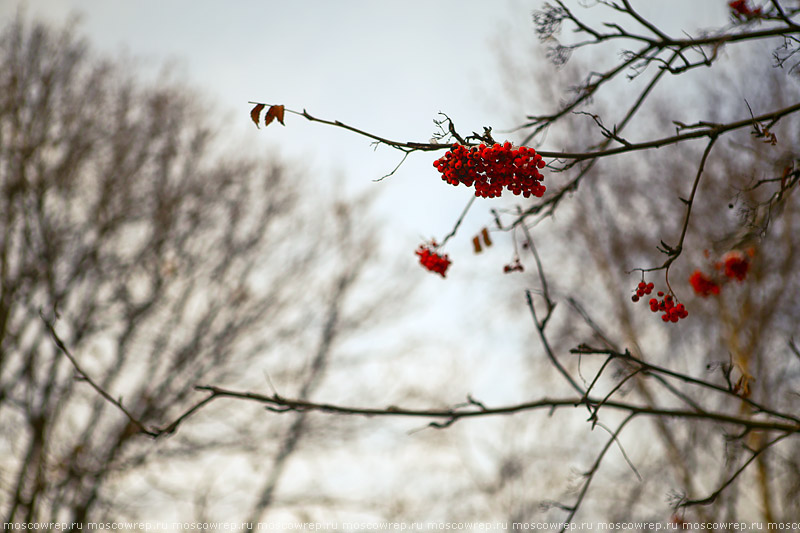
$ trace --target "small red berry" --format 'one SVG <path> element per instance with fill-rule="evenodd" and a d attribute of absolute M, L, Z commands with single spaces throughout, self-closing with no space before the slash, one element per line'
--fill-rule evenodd
<path fill-rule="evenodd" d="M 745 254 L 737 250 L 727 252 L 723 258 L 725 276 L 732 279 L 735 279 L 740 282 L 744 280 L 749 270 L 749 258 L 745 256 Z"/>
<path fill-rule="evenodd" d="M 707 297 L 712 294 L 719 294 L 720 290 L 720 286 L 707 275 L 699 270 L 695 270 L 689 278 L 689 282 L 692 286 L 695 292 L 702 297 Z"/>

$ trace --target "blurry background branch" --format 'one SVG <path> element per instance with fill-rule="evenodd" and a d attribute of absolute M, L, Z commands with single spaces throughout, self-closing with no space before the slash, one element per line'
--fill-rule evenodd
<path fill-rule="evenodd" d="M 345 296 L 355 291 L 371 261 L 373 224 L 363 224 L 367 200 L 337 201 L 335 193 L 318 202 L 305 194 L 306 180 L 276 158 L 227 153 L 214 133 L 213 114 L 194 91 L 168 80 L 146 87 L 127 75 L 124 66 L 94 56 L 70 28 L 56 30 L 16 18 L 0 32 L 0 380 L 0 447 L 0 509 L 4 522 L 31 522 L 58 518 L 77 524 L 126 513 L 133 494 L 145 509 L 164 495 L 175 496 L 173 486 L 185 487 L 187 473 L 142 489 L 138 481 L 160 462 L 204 461 L 214 449 L 264 458 L 273 443 L 245 437 L 269 427 L 195 401 L 197 382 L 253 384 L 248 368 L 268 366 L 286 387 L 301 381 L 301 398 L 312 393 L 330 367 L 331 343 L 357 329 L 361 315 L 345 307 Z M 203 406 L 226 430 L 183 432 L 156 451 L 136 435 L 156 437 L 172 433 Z M 298 440 L 315 434 L 300 423 L 288 432 L 283 451 L 276 452 L 276 471 Z M 318 353 L 307 369 L 305 359 L 281 359 L 281 352 L 304 349 L 316 334 L 321 336 Z M 375 312 L 388 289 L 361 303 Z M 269 495 L 276 476 L 267 479 L 263 493 Z M 223 488 L 211 485 L 206 490 L 215 493 Z"/>

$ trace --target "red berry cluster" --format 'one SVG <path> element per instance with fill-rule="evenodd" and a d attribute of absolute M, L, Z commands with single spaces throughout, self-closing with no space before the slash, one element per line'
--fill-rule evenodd
<path fill-rule="evenodd" d="M 504 187 L 516 195 L 541 197 L 547 188 L 541 183 L 543 177 L 539 171 L 545 164 L 542 158 L 534 149 L 526 147 L 512 148 L 512 144 L 506 141 L 503 145 L 497 144 L 490 146 L 483 144 L 469 147 L 455 143 L 444 156 L 433 163 L 445 181 L 453 185 L 463 184 L 469 187 L 475 185 L 475 196 L 488 198 L 499 197 Z"/>
<path fill-rule="evenodd" d="M 662 291 L 658 291 L 657 296 L 664 297 L 660 300 L 653 298 L 649 299 L 650 310 L 653 312 L 663 312 L 661 317 L 664 322 L 676 322 L 687 317 L 688 316 L 688 312 L 682 303 L 676 303 L 671 295 L 666 295 L 666 297 Z"/>
<path fill-rule="evenodd" d="M 721 261 L 717 261 L 714 265 L 714 269 L 722 273 L 712 276 L 706 274 L 698 269 L 693 272 L 689 278 L 689 282 L 697 294 L 703 297 L 707 297 L 710 295 L 718 295 L 723 284 L 729 280 L 744 281 L 750 268 L 750 258 L 755 255 L 755 248 L 749 248 L 745 253 L 739 250 L 732 250 L 724 254 Z"/>
<path fill-rule="evenodd" d="M 504 265 L 503 270 L 504 273 L 509 273 L 518 271 L 519 272 L 524 272 L 524 267 L 521 262 L 517 256 L 513 263 Z"/>
<path fill-rule="evenodd" d="M 724 275 L 731 279 L 735 279 L 740 282 L 744 280 L 749 270 L 750 265 L 749 258 L 745 254 L 738 250 L 733 250 L 725 254 L 722 261 L 724 268 Z"/>
<path fill-rule="evenodd" d="M 705 298 L 712 294 L 715 295 L 719 294 L 720 290 L 720 286 L 708 276 L 699 270 L 695 270 L 689 278 L 689 282 L 697 294 Z"/>
<path fill-rule="evenodd" d="M 744 20 L 759 17 L 762 15 L 761 7 L 751 8 L 748 4 L 748 0 L 731 0 L 728 4 L 733 14 L 737 19 Z"/>
<path fill-rule="evenodd" d="M 643 281 L 638 284 L 635 293 L 632 297 L 632 302 L 638 302 L 640 298 L 646 295 L 651 293 L 654 288 L 654 283 L 646 283 Z"/>
<path fill-rule="evenodd" d="M 415 253 L 419 256 L 420 264 L 429 271 L 437 273 L 444 277 L 451 262 L 447 255 L 441 255 L 436 252 L 435 249 L 438 245 L 435 240 L 430 242 L 432 243 L 428 244 L 420 245 Z"/>
<path fill-rule="evenodd" d="M 663 312 L 662 319 L 665 322 L 675 322 L 688 316 L 688 312 L 682 303 L 676 304 L 671 295 L 664 295 L 664 292 L 658 290 L 657 295 L 660 299 L 650 298 L 649 302 L 651 312 Z M 632 297 L 632 302 L 637 302 L 643 297 L 650 294 L 654 290 L 654 286 L 653 282 L 647 283 L 643 281 L 638 284 Z"/>

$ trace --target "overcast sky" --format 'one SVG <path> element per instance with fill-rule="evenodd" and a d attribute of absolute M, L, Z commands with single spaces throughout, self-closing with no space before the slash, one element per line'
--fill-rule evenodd
<path fill-rule="evenodd" d="M 78 30 L 100 55 L 132 57 L 150 75 L 168 70 L 170 76 L 198 88 L 223 115 L 222 132 L 238 149 L 285 156 L 319 180 L 340 184 L 350 191 L 374 190 L 380 194 L 375 210 L 385 223 L 382 243 L 408 259 L 407 268 L 416 270 L 414 251 L 421 240 L 447 235 L 472 194 L 471 189 L 446 185 L 431 164 L 438 154 L 413 153 L 395 175 L 377 184 L 372 181 L 393 170 L 403 155 L 384 146 L 373 149 L 369 140 L 346 131 L 287 115 L 285 127 L 276 124 L 258 131 L 249 119 L 250 100 L 279 104 L 331 120 L 339 120 L 385 137 L 405 141 L 428 141 L 435 130 L 433 120 L 441 110 L 453 119 L 462 134 L 493 126 L 496 139 L 505 137 L 497 132 L 515 126 L 525 113 L 552 111 L 557 103 L 543 101 L 538 109 L 512 107 L 502 82 L 501 53 L 546 75 L 554 68 L 535 50 L 542 50 L 533 31 L 532 12 L 544 3 L 539 0 L 465 0 L 388 2 L 368 0 L 287 2 L 252 0 L 229 2 L 205 0 L 1 0 L 0 19 L 11 20 L 20 9 L 26 19 L 43 19 L 59 26 L 77 16 Z M 484 225 L 492 224 L 486 200 L 479 200 L 472 209 L 458 237 L 450 242 L 445 250 L 455 260 L 446 282 L 419 269 L 419 281 L 437 292 L 480 292 L 473 283 L 485 283 L 491 293 L 511 255 L 508 238 L 486 255 L 472 256 L 471 237 Z M 666 30 L 679 35 L 690 11 L 693 27 L 718 24 L 726 17 L 724 0 L 699 2 L 674 0 L 669 11 L 657 2 L 636 3 L 644 15 L 655 17 Z M 602 7 L 581 11 L 585 17 L 609 16 L 609 10 Z M 471 285 L 455 285 L 459 279 Z"/>
<path fill-rule="evenodd" d="M 341 180 L 350 191 L 376 189 L 380 191 L 379 213 L 389 222 L 389 239 L 416 269 L 413 251 L 423 238 L 444 237 L 473 193 L 471 189 L 444 184 L 430 163 L 440 155 L 413 153 L 395 175 L 377 184 L 372 181 L 391 171 L 403 155 L 384 146 L 374 150 L 368 139 L 287 114 L 285 127 L 276 124 L 257 130 L 249 119 L 250 100 L 279 104 L 330 120 L 337 120 L 400 141 L 428 141 L 435 129 L 432 121 L 440 111 L 448 114 L 462 132 L 480 131 L 483 126 L 493 126 L 496 132 L 516 125 L 501 82 L 500 53 L 543 69 L 553 69 L 541 56 L 530 53 L 536 42 L 530 15 L 543 0 L 405 0 L 401 2 L 366 0 L 265 1 L 153 0 L 0 0 L 0 20 L 10 21 L 20 9 L 27 19 L 43 19 L 58 25 L 79 16 L 78 33 L 87 37 L 94 50 L 108 56 L 126 55 L 138 59 L 151 74 L 167 63 L 174 78 L 183 79 L 203 92 L 224 114 L 223 133 L 246 150 L 262 150 L 288 157 L 321 180 Z M 658 11 L 658 24 L 677 36 L 689 17 L 695 27 L 725 23 L 725 0 L 705 0 L 657 2 L 637 1 L 645 16 Z M 490 221 L 486 202 L 479 201 L 470 214 L 472 225 L 447 247 L 455 261 L 448 282 L 459 280 L 462 264 L 475 273 L 480 262 L 491 263 L 494 278 L 484 280 L 489 293 L 509 256 L 471 256 L 471 232 Z M 426 283 L 440 291 L 461 292 L 459 312 L 467 312 L 463 297 L 473 285 L 441 284 L 438 276 L 422 273 Z M 485 371 L 486 383 L 502 382 L 503 365 L 492 365 L 501 378 Z M 499 336 L 488 332 L 478 341 L 493 342 L 496 356 Z M 524 112 L 551 111 L 557 103 L 544 102 L 542 108 L 519 110 Z M 454 335 L 462 335 L 475 325 L 468 323 L 452 329 Z M 667 3 L 674 7 L 675 21 L 662 7 Z M 485 397 L 478 384 L 473 385 L 478 397 Z"/>
<path fill-rule="evenodd" d="M 170 64 L 172 75 L 200 88 L 225 115 L 226 134 L 246 150 L 276 150 L 300 163 L 321 180 L 343 179 L 349 189 L 379 188 L 383 216 L 389 219 L 405 247 L 422 237 L 442 236 L 448 232 L 472 191 L 446 185 L 431 166 L 434 154 L 413 154 L 393 177 L 377 185 L 371 181 L 391 171 L 403 155 L 383 146 L 374 151 L 366 138 L 288 115 L 285 128 L 276 124 L 265 130 L 257 131 L 248 118 L 249 100 L 280 104 L 327 119 L 336 119 L 390 138 L 409 141 L 428 141 L 435 129 L 432 121 L 441 110 L 454 119 L 461 132 L 479 131 L 484 126 L 493 126 L 496 131 L 515 125 L 505 102 L 498 64 L 501 47 L 511 57 L 527 59 L 536 40 L 530 15 L 543 2 L 528 0 L 483 1 L 471 0 L 380 2 L 366 0 L 285 2 L 254 0 L 227 2 L 204 0 L 3 0 L 0 4 L 0 18 L 10 20 L 21 7 L 27 18 L 45 19 L 59 25 L 73 16 L 79 16 L 79 30 L 101 54 L 131 56 L 152 72 Z M 700 24 L 724 13 L 724 2 L 707 2 L 701 10 L 695 2 L 680 1 L 677 15 L 690 8 Z M 471 216 L 485 218 L 486 210 L 478 205 Z M 660 24 L 668 24 L 662 8 L 658 14 Z M 646 14 L 653 6 L 648 1 L 639 8 Z M 530 57 L 530 63 L 543 62 L 541 57 Z M 464 239 L 463 248 L 469 250 L 469 239 Z"/>
<path fill-rule="evenodd" d="M 412 238 L 445 234 L 470 195 L 466 188 L 455 192 L 440 180 L 431 165 L 432 154 L 414 154 L 389 183 L 374 184 L 370 181 L 392 170 L 403 155 L 382 146 L 374 152 L 367 139 L 288 115 L 285 129 L 277 124 L 259 132 L 248 119 L 248 100 L 264 101 L 311 113 L 322 118 L 335 119 L 399 140 L 427 141 L 435 129 L 432 121 L 440 110 L 450 115 L 466 131 L 479 130 L 484 125 L 509 126 L 498 123 L 504 110 L 492 103 L 499 91 L 496 46 L 500 43 L 534 39 L 530 21 L 533 2 L 442 1 L 438 2 L 310 1 L 302 2 L 163 0 L 124 1 L 118 0 L 3 0 L 0 4 L 0 18 L 12 19 L 21 4 L 26 17 L 62 23 L 72 15 L 80 16 L 79 33 L 88 37 L 94 49 L 107 55 L 130 55 L 151 69 L 169 63 L 175 76 L 199 87 L 231 119 L 225 122 L 232 136 L 251 149 L 278 149 L 281 154 L 300 159 L 321 179 L 345 178 L 348 188 L 382 187 L 381 194 L 402 210 L 388 217 L 406 219 Z M 416 192 L 424 185 L 429 194 L 424 197 Z"/>

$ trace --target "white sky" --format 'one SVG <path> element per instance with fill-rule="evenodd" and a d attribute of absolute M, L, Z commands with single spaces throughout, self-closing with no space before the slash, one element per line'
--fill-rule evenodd
<path fill-rule="evenodd" d="M 350 191 L 378 188 L 380 213 L 390 224 L 387 238 L 415 264 L 413 252 L 421 239 L 446 235 L 473 192 L 470 188 L 446 186 L 430 163 L 439 155 L 413 153 L 395 175 L 377 184 L 370 181 L 391 171 L 403 155 L 383 146 L 374 151 L 366 139 L 346 131 L 313 123 L 287 113 L 285 128 L 277 124 L 257 130 L 249 119 L 250 100 L 279 104 L 326 119 L 339 120 L 386 137 L 406 141 L 427 141 L 435 130 L 432 121 L 441 110 L 451 116 L 461 132 L 480 131 L 483 126 L 493 126 L 496 131 L 513 126 L 503 94 L 496 47 L 501 42 L 511 56 L 526 59 L 535 40 L 530 13 L 544 2 L 540 0 L 408 0 L 393 2 L 369 0 L 260 1 L 162 0 L 0 0 L 0 22 L 11 20 L 21 5 L 26 16 L 61 24 L 74 14 L 80 15 L 79 34 L 87 36 L 94 51 L 113 56 L 124 53 L 157 68 L 167 62 L 226 113 L 229 137 L 245 150 L 270 150 L 295 160 L 320 180 L 343 180 Z M 692 27 L 725 23 L 724 0 L 636 2 L 647 16 L 659 11 L 657 21 L 678 36 L 681 27 L 665 16 L 664 3 L 674 6 L 675 18 Z M 470 231 L 490 220 L 485 202 L 476 203 L 470 217 L 473 223 L 446 251 L 473 267 L 490 264 L 499 279 L 503 263 L 511 259 L 504 255 L 472 257 Z M 456 261 L 447 287 L 435 276 L 425 273 L 426 284 L 451 292 L 470 291 L 474 277 L 461 278 L 468 283 L 454 287 Z M 494 281 L 485 280 L 489 292 Z M 487 382 L 497 377 L 487 372 Z"/>
<path fill-rule="evenodd" d="M 424 293 L 432 290 L 446 305 L 463 307 L 463 294 L 472 294 L 471 306 L 478 309 L 486 303 L 473 301 L 478 294 L 497 295 L 499 286 L 516 281 L 502 274 L 502 265 L 511 260 L 510 243 L 505 238 L 489 253 L 474 257 L 470 237 L 491 221 L 486 199 L 477 201 L 458 236 L 445 249 L 454 261 L 446 283 L 418 267 L 413 252 L 422 240 L 447 235 L 473 191 L 445 184 L 431 164 L 438 154 L 413 153 L 395 175 L 377 184 L 371 181 L 393 170 L 403 154 L 383 146 L 374 151 L 367 138 L 287 114 L 285 128 L 276 123 L 258 131 L 249 119 L 250 100 L 279 104 L 323 118 L 339 120 L 389 138 L 407 141 L 428 141 L 435 130 L 433 120 L 441 110 L 449 115 L 463 134 L 493 126 L 495 132 L 517 125 L 501 81 L 500 48 L 515 62 L 541 68 L 545 74 L 554 67 L 531 51 L 539 47 L 532 25 L 532 12 L 544 3 L 540 0 L 411 0 L 400 2 L 365 0 L 329 0 L 289 1 L 241 0 L 230 2 L 203 0 L 0 0 L 0 22 L 12 19 L 21 8 L 27 19 L 43 19 L 58 25 L 79 15 L 79 34 L 87 37 L 94 51 L 107 56 L 132 56 L 152 75 L 168 63 L 172 75 L 198 88 L 223 115 L 223 133 L 237 149 L 277 154 L 290 158 L 320 181 L 340 184 L 351 191 L 377 190 L 380 198 L 375 210 L 387 225 L 382 243 L 407 259 L 407 271 L 417 272 Z M 670 0 L 669 10 L 661 2 L 636 2 L 637 8 L 672 33 L 723 23 L 727 18 L 724 0 Z M 588 10 L 578 9 L 584 17 L 609 16 L 609 10 L 601 6 Z M 518 113 L 552 111 L 558 103 L 544 101 L 539 109 L 516 109 Z"/>
<path fill-rule="evenodd" d="M 248 99 L 286 105 L 287 109 L 306 110 L 320 118 L 336 119 L 388 137 L 403 140 L 427 141 L 435 129 L 432 120 L 443 110 L 465 131 L 479 130 L 485 125 L 506 126 L 488 94 L 498 95 L 496 57 L 492 44 L 502 32 L 508 37 L 518 31 L 521 39 L 534 40 L 530 22 L 532 2 L 483 2 L 471 0 L 382 2 L 366 1 L 327 1 L 283 2 L 248 0 L 221 2 L 189 0 L 98 1 L 84 0 L 1 0 L 0 19 L 13 18 L 20 4 L 28 17 L 62 23 L 75 13 L 80 15 L 79 33 L 88 37 L 94 50 L 113 56 L 125 53 L 155 68 L 168 62 L 184 77 L 228 113 L 230 133 L 252 149 L 277 148 L 279 153 L 299 159 L 324 180 L 344 176 L 348 188 L 382 187 L 381 194 L 397 207 L 415 247 L 419 237 L 446 234 L 471 193 L 465 188 L 456 191 L 442 182 L 430 163 L 437 157 L 431 154 L 413 154 L 390 182 L 374 184 L 370 181 L 392 170 L 403 154 L 381 146 L 375 153 L 366 138 L 288 115 L 285 129 L 277 124 L 259 132 L 248 119 Z M 416 192 L 424 186 L 426 195 Z"/>
<path fill-rule="evenodd" d="M 467 134 L 488 125 L 497 131 L 513 126 L 499 76 L 498 45 L 524 63 L 536 41 L 530 14 L 543 3 L 538 0 L 475 1 L 465 0 L 387 2 L 366 0 L 284 2 L 259 0 L 218 1 L 204 0 L 1 0 L 0 21 L 13 18 L 21 5 L 26 16 L 59 24 L 79 14 L 79 33 L 88 37 L 93 49 L 103 54 L 133 56 L 153 71 L 166 64 L 226 113 L 224 122 L 235 145 L 247 150 L 273 150 L 296 161 L 321 180 L 342 181 L 349 190 L 378 189 L 381 199 L 378 206 L 399 245 L 412 251 L 422 238 L 441 237 L 449 231 L 472 191 L 445 185 L 430 163 L 439 155 L 414 153 L 394 176 L 377 185 L 371 181 L 393 170 L 403 154 L 382 146 L 374 152 L 368 140 L 343 130 L 309 122 L 288 114 L 285 128 L 277 124 L 257 131 L 248 117 L 249 100 L 280 104 L 327 119 L 335 119 L 389 138 L 411 141 L 427 141 L 435 129 L 432 121 L 441 110 L 453 118 L 459 130 Z M 673 1 L 674 13 L 685 25 L 687 9 L 692 12 L 693 23 L 719 23 L 718 15 L 724 16 L 724 2 L 709 1 L 699 10 L 697 2 Z M 489 221 L 485 200 L 474 206 L 469 218 L 479 225 Z M 639 2 L 643 14 L 655 9 L 660 24 L 668 23 L 656 2 Z M 466 236 L 448 246 L 448 250 L 470 252 L 470 237 Z M 548 111 L 554 106 L 544 105 L 542 109 L 525 109 L 529 112 Z M 607 8 L 582 12 L 586 17 L 599 10 L 608 15 Z"/>

